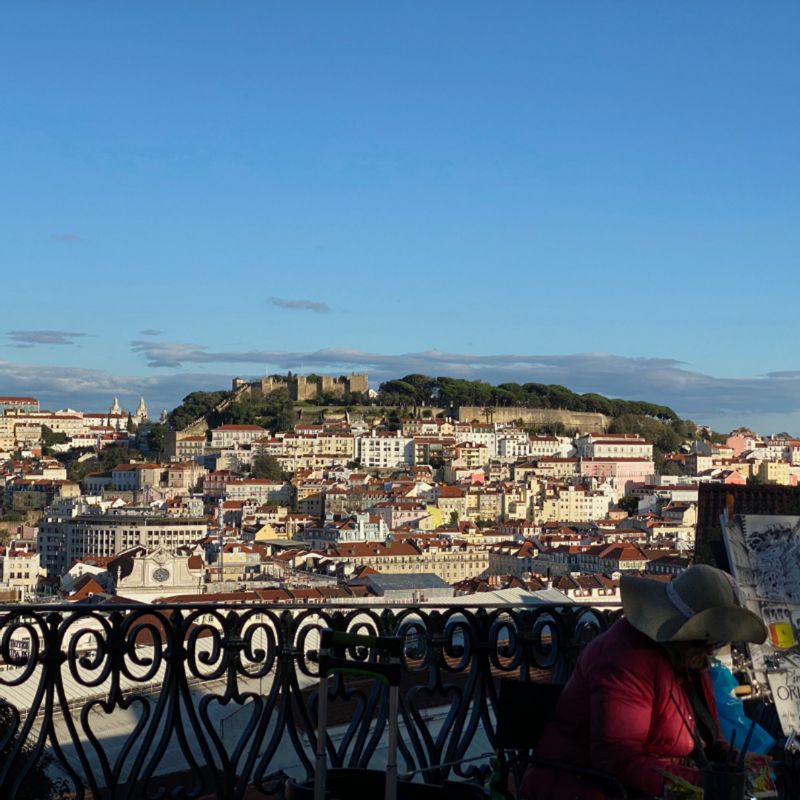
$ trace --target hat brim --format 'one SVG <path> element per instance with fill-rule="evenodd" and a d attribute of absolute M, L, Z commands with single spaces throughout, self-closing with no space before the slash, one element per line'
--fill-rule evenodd
<path fill-rule="evenodd" d="M 721 643 L 736 642 L 762 643 L 766 638 L 767 630 L 762 620 L 750 611 L 735 605 L 717 606 L 697 613 L 690 618 L 686 618 L 673 604 L 667 595 L 666 584 L 652 579 L 630 576 L 622 576 L 620 584 L 624 614 L 633 626 L 656 642 L 685 641 L 704 641 Z"/>

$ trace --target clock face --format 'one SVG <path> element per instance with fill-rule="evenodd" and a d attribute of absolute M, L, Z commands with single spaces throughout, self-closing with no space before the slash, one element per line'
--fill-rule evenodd
<path fill-rule="evenodd" d="M 159 567 L 153 572 L 152 576 L 155 581 L 159 582 L 163 582 L 167 580 L 170 576 L 169 571 L 163 567 Z"/>

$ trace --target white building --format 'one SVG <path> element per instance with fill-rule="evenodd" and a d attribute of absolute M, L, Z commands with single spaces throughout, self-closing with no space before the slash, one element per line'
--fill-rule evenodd
<path fill-rule="evenodd" d="M 530 439 L 527 435 L 501 436 L 498 437 L 497 446 L 497 455 L 502 458 L 510 460 L 515 460 L 519 458 L 528 457 L 532 455 L 532 451 Z M 540 455 L 550 455 L 553 453 L 540 453 Z"/>
<path fill-rule="evenodd" d="M 579 437 L 575 441 L 575 446 L 580 457 L 589 458 L 628 458 L 653 459 L 653 446 L 637 435 L 633 434 L 620 434 L 590 433 Z"/>
<path fill-rule="evenodd" d="M 225 499 L 230 500 L 254 500 L 260 505 L 264 504 L 279 505 L 290 505 L 292 501 L 292 485 L 281 481 L 274 481 L 266 479 L 253 479 L 234 479 L 225 485 Z"/>
<path fill-rule="evenodd" d="M 269 431 L 260 426 L 254 425 L 242 425 L 228 424 L 212 430 L 211 433 L 211 446 L 214 448 L 225 449 L 229 449 L 235 446 L 249 445 L 255 440 L 269 437 Z"/>
<path fill-rule="evenodd" d="M 14 550 L 10 549 L 0 555 L 0 585 L 19 592 L 20 600 L 24 601 L 35 594 L 39 579 L 44 575 L 44 570 L 41 569 L 39 553 L 26 550 Z"/>
<path fill-rule="evenodd" d="M 68 518 L 57 516 L 50 510 L 38 524 L 38 542 L 42 566 L 50 576 L 58 576 L 76 560 L 92 556 L 112 556 L 139 545 L 151 550 L 161 546 L 172 548 L 192 544 L 206 537 L 208 532 L 206 520 L 183 517 L 164 517 L 162 513 L 148 509 L 119 508 L 110 510 L 105 513 L 87 513 Z"/>
<path fill-rule="evenodd" d="M 485 445 L 488 451 L 490 457 L 498 455 L 498 433 L 497 428 L 493 425 L 484 425 L 472 424 L 470 427 L 458 426 L 455 432 L 455 440 L 457 445 L 466 442 Z"/>
<path fill-rule="evenodd" d="M 554 521 L 587 522 L 606 517 L 613 498 L 601 491 L 594 491 L 581 487 L 576 487 L 571 485 L 565 488 L 556 489 L 552 497 L 548 497 L 542 500 L 540 508 L 536 516 L 537 522 Z"/>
<path fill-rule="evenodd" d="M 357 452 L 362 467 L 376 469 L 389 469 L 412 464 L 414 455 L 414 440 L 403 436 L 400 431 L 394 432 L 377 431 L 373 429 L 369 436 L 360 437 L 357 441 Z"/>

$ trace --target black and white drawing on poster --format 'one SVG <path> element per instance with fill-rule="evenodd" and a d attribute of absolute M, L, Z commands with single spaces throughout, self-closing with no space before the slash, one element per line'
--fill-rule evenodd
<path fill-rule="evenodd" d="M 800 605 L 800 517 L 753 515 L 740 517 L 751 567 L 756 581 L 756 592 L 762 601 L 792 605 Z"/>

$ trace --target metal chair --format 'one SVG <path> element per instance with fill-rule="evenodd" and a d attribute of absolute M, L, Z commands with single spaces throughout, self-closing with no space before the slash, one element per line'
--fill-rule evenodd
<path fill-rule="evenodd" d="M 284 788 L 284 800 L 351 800 L 355 797 L 370 800 L 383 796 L 385 800 L 470 800 L 483 797 L 482 786 L 458 781 L 448 781 L 439 785 L 397 779 L 397 755 L 402 644 L 401 637 L 360 635 L 324 629 L 321 633 L 321 644 L 319 658 L 320 675 L 314 781 L 301 783 L 289 781 Z M 386 771 L 348 767 L 328 768 L 326 756 L 326 736 L 329 678 L 336 673 L 347 676 L 375 678 L 388 686 L 388 753 Z M 346 650 L 356 648 L 370 648 L 382 660 L 360 661 L 346 658 Z"/>

